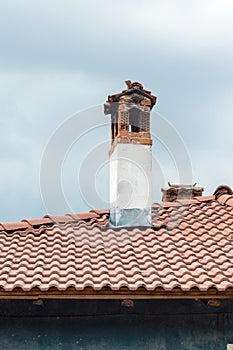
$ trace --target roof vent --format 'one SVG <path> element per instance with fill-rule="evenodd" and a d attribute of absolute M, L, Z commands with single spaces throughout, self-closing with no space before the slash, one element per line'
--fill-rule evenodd
<path fill-rule="evenodd" d="M 198 196 L 202 196 L 202 192 L 204 191 L 204 187 L 196 187 L 196 182 L 194 185 L 176 184 L 172 184 L 168 181 L 168 188 L 162 188 L 161 190 L 163 194 L 162 199 L 163 202 L 172 202 L 178 200 L 186 199 L 191 199 Z"/>

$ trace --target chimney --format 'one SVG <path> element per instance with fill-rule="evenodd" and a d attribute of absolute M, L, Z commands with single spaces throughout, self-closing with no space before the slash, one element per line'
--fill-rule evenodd
<path fill-rule="evenodd" d="M 196 183 L 193 185 L 176 184 L 172 184 L 168 181 L 168 188 L 162 188 L 161 190 L 163 194 L 162 199 L 163 202 L 174 202 L 172 201 L 187 199 L 185 200 L 191 199 L 198 196 L 202 196 L 202 192 L 204 191 L 204 187 L 196 187 Z"/>
<path fill-rule="evenodd" d="M 109 152 L 110 160 L 110 223 L 114 226 L 151 226 L 151 215 L 152 195 L 151 191 L 152 171 L 152 141 L 150 133 L 150 113 L 156 102 L 156 97 L 152 95 L 150 91 L 144 89 L 141 83 L 126 81 L 127 89 L 117 94 L 109 96 L 104 106 L 104 112 L 111 115 L 111 147 Z"/>

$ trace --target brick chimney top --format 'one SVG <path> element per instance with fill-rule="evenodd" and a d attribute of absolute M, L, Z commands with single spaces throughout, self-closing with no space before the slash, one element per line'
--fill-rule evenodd
<path fill-rule="evenodd" d="M 126 82 L 127 88 L 119 93 L 113 95 L 109 95 L 107 100 L 104 105 L 104 111 L 105 115 L 112 114 L 114 114 L 117 103 L 134 103 L 138 104 L 142 106 L 148 106 L 151 111 L 156 102 L 157 98 L 157 97 L 151 94 L 151 91 L 144 89 L 143 85 L 139 82 L 131 82 L 131 80 L 124 81 Z"/>
<path fill-rule="evenodd" d="M 162 199 L 163 202 L 171 202 L 182 199 L 190 199 L 198 196 L 202 196 L 202 192 L 204 191 L 204 187 L 196 187 L 196 182 L 194 185 L 176 184 L 172 184 L 168 181 L 168 188 L 162 188 L 161 190 L 163 194 Z"/>

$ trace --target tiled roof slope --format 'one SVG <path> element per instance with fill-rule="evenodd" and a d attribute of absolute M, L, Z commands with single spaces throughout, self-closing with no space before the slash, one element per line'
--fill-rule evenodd
<path fill-rule="evenodd" d="M 69 292 L 73 295 L 82 295 L 88 292 L 97 295 L 107 294 L 112 295 L 121 293 L 139 295 L 150 293 L 151 298 L 156 295 L 188 295 L 194 292 L 204 295 L 210 292 L 215 295 L 233 295 L 233 200 L 231 188 L 221 185 L 215 192 L 213 196 L 205 197 L 197 197 L 189 201 L 181 201 L 153 205 L 153 227 L 112 228 L 108 227 L 108 210 L 94 211 L 84 214 L 75 214 L 57 217 L 47 216 L 40 219 L 23 220 L 17 223 L 0 223 L 0 297 L 33 293 L 34 291 L 46 295 L 59 293 L 64 295 Z"/>

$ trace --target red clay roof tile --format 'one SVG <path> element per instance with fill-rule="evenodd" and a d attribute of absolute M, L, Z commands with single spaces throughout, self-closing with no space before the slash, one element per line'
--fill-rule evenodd
<path fill-rule="evenodd" d="M 215 199 L 217 199 L 222 195 L 224 194 L 233 195 L 233 191 L 232 190 L 229 186 L 225 185 L 222 185 L 218 186 L 214 192 Z"/>
<path fill-rule="evenodd" d="M 4 230 L 9 231 L 13 231 L 26 229 L 30 226 L 29 223 L 25 222 L 21 222 L 23 221 L 19 222 L 13 222 L 1 223 L 1 227 L 2 226 Z"/>
<path fill-rule="evenodd" d="M 20 222 L 25 222 L 29 224 L 31 226 L 36 226 L 50 224 L 52 223 L 51 219 L 47 218 L 43 217 L 45 218 L 38 218 L 40 219 L 35 218 L 31 219 L 25 219 Z"/>
<path fill-rule="evenodd" d="M 221 195 L 217 198 L 219 202 L 225 204 L 227 200 L 231 199 L 233 197 L 231 195 L 227 194 L 223 194 Z"/>
<path fill-rule="evenodd" d="M 45 215 L 44 218 L 50 220 L 50 222 L 59 223 L 63 223 L 72 221 L 72 219 L 68 216 L 64 215 L 66 216 L 59 216 L 49 215 Z"/>
<path fill-rule="evenodd" d="M 233 197 L 232 196 L 228 198 L 225 203 L 228 205 L 233 206 Z"/>

